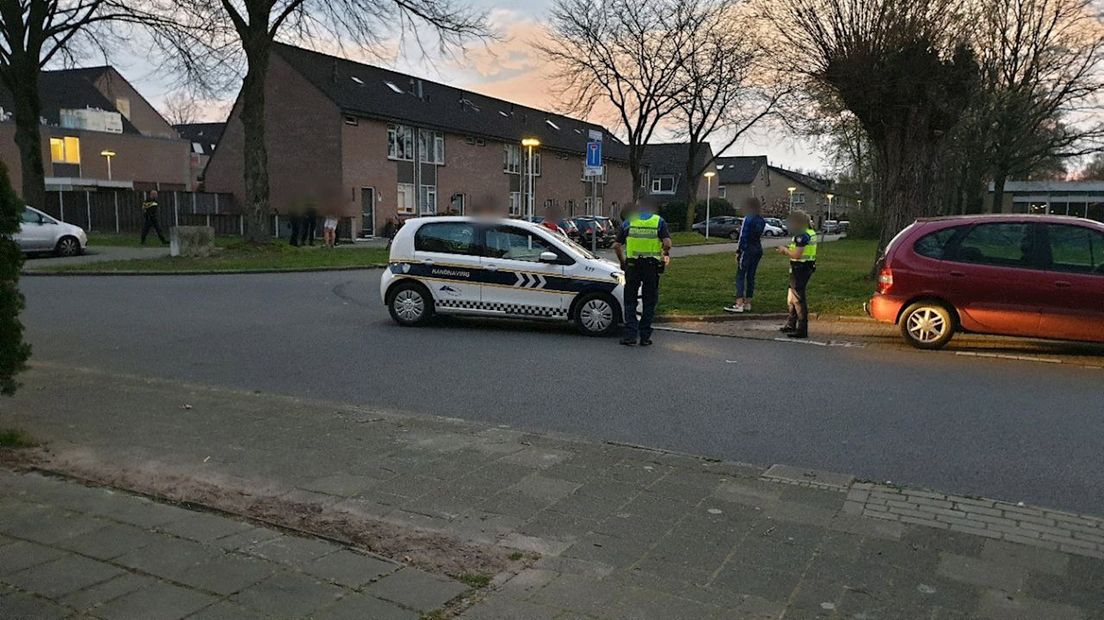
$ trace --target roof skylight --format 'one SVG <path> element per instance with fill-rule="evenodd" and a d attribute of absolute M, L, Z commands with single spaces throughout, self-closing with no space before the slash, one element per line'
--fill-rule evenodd
<path fill-rule="evenodd" d="M 398 86 L 394 83 L 390 81 L 383 81 L 387 87 L 397 94 L 404 94 L 403 89 Z"/>
<path fill-rule="evenodd" d="M 556 130 L 560 130 L 560 127 L 550 119 L 546 119 L 545 121 L 547 125 Z"/>
<path fill-rule="evenodd" d="M 363 85 L 364 85 L 364 81 L 358 77 L 356 76 L 351 76 L 351 80 L 358 84 Z"/>

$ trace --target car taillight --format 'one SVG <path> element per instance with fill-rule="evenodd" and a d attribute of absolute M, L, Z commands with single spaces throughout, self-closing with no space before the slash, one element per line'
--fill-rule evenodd
<path fill-rule="evenodd" d="M 885 294 L 892 288 L 893 282 L 893 276 L 892 271 L 889 267 L 884 267 L 879 271 L 878 280 L 877 292 L 881 294 Z"/>

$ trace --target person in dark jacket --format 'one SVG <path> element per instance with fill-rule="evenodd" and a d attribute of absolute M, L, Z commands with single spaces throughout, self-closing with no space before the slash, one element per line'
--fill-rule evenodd
<path fill-rule="evenodd" d="M 317 225 L 318 215 L 317 209 L 313 205 L 309 205 L 305 211 L 301 225 L 302 233 L 300 244 L 308 244 L 313 247 L 315 238 Z"/>
<path fill-rule="evenodd" d="M 151 229 L 156 232 L 157 236 L 163 244 L 168 245 L 169 241 L 165 237 L 159 224 L 158 215 L 159 205 L 157 191 L 150 191 L 146 200 L 142 203 L 143 223 L 141 231 L 140 244 L 145 245 L 146 239 Z"/>
<path fill-rule="evenodd" d="M 734 313 L 751 312 L 751 304 L 754 293 L 757 269 L 763 254 L 761 242 L 767 221 L 761 216 L 761 205 L 757 198 L 752 197 L 747 199 L 743 207 L 744 216 L 736 256 L 737 269 L 735 286 L 736 290 L 736 298 L 733 305 L 723 309 L 727 312 Z"/>

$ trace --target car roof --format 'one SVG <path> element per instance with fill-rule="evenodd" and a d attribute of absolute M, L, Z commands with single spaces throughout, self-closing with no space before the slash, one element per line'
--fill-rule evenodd
<path fill-rule="evenodd" d="M 1048 223 L 1067 223 L 1074 221 L 1093 224 L 1099 226 L 1103 224 L 1099 221 L 1071 216 L 1061 215 L 1029 214 L 975 214 L 973 215 L 938 216 L 937 217 L 917 218 L 917 223 L 959 223 L 966 224 L 988 222 L 1021 222 L 1027 220 Z"/>
<path fill-rule="evenodd" d="M 510 225 L 539 230 L 542 228 L 538 223 L 528 221 L 524 219 L 496 217 L 472 216 L 426 216 L 422 217 L 411 218 L 406 221 L 407 225 L 411 225 L 419 226 L 429 223 L 455 222 L 488 225 Z"/>

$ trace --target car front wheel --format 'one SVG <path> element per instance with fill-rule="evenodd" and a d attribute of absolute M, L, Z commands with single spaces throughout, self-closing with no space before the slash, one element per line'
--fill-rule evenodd
<path fill-rule="evenodd" d="M 388 305 L 389 311 L 394 321 L 403 326 L 417 326 L 426 323 L 433 314 L 433 301 L 425 288 L 418 283 L 410 282 L 397 284 L 394 292 L 391 296 Z"/>
<path fill-rule="evenodd" d="M 75 237 L 67 236 L 59 240 L 55 248 L 55 255 L 62 257 L 71 257 L 80 255 L 82 251 L 80 243 Z"/>
<path fill-rule="evenodd" d="M 917 348 L 933 350 L 943 348 L 952 338 L 955 331 L 954 320 L 949 310 L 944 306 L 936 302 L 925 301 L 916 303 L 908 307 L 901 316 L 900 325 L 901 332 L 905 340 L 911 345 Z"/>
<path fill-rule="evenodd" d="M 576 313 L 575 320 L 576 326 L 582 334 L 589 336 L 602 336 L 609 335 L 617 327 L 616 307 L 615 303 L 610 296 L 602 294 L 590 294 L 580 300 Z"/>

